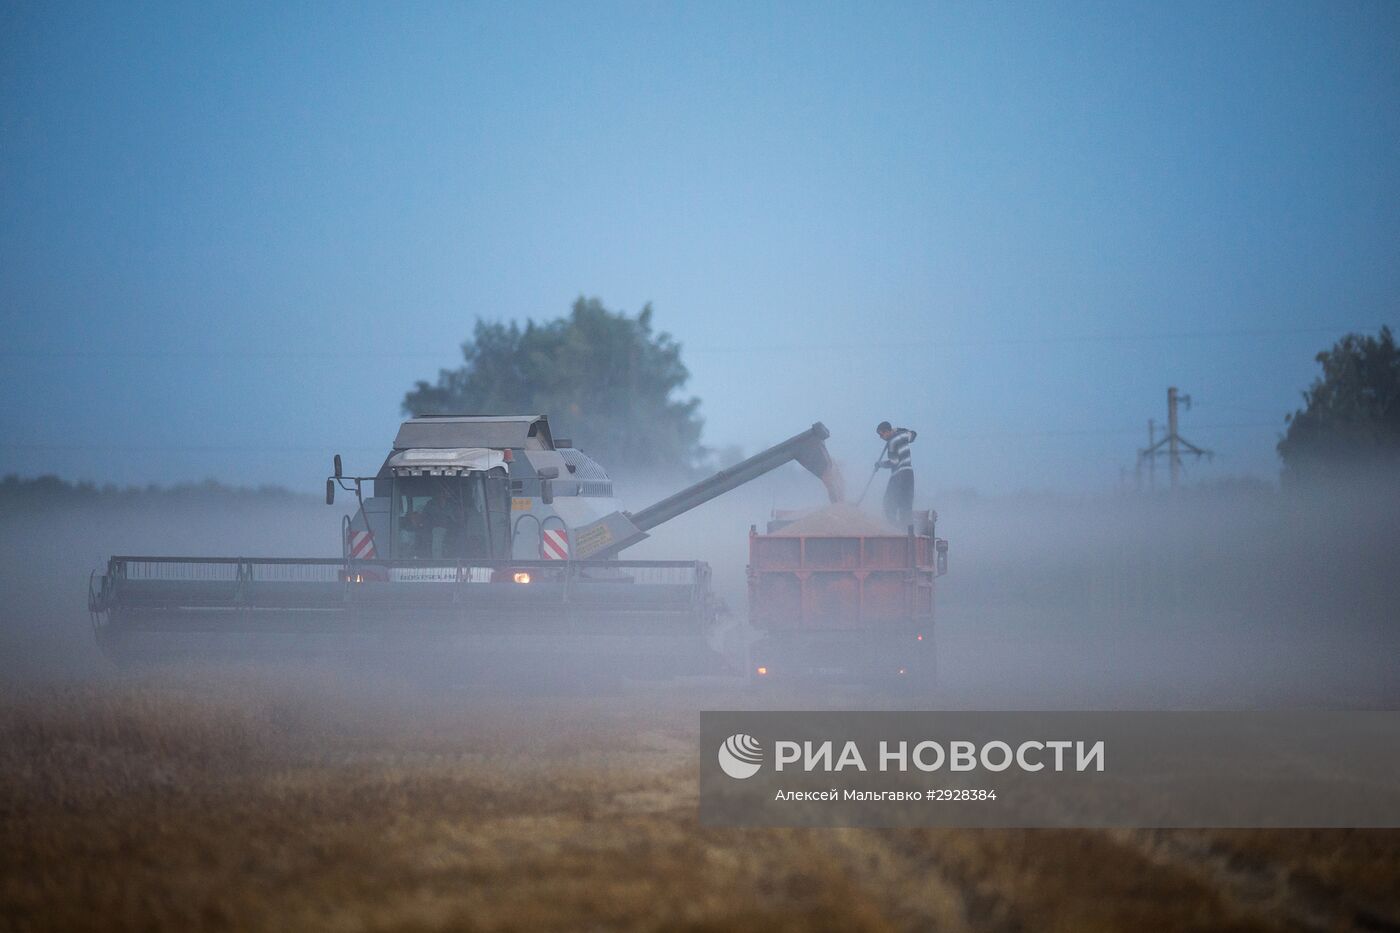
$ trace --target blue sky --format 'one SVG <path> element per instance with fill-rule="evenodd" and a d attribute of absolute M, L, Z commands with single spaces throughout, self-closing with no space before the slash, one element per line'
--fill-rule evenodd
<path fill-rule="evenodd" d="M 0 471 L 127 483 L 218 479 L 315 488 L 334 449 L 370 469 L 392 436 L 404 390 L 456 361 L 474 320 L 557 317 L 582 293 L 632 312 L 651 300 L 658 324 L 683 343 L 711 443 L 755 449 L 823 419 L 839 456 L 863 466 L 879 451 L 870 427 L 882 417 L 917 428 L 922 488 L 1101 490 L 1113 487 L 1174 383 L 1196 399 L 1182 432 L 1218 455 L 1191 476 L 1274 475 L 1281 419 L 1316 372 L 1312 355 L 1346 331 L 1400 320 L 1400 4 L 720 4 L 71 5 L 3 3 L 0 22 Z"/>

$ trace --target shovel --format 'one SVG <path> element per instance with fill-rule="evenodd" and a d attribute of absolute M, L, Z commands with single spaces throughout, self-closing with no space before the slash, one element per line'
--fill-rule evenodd
<path fill-rule="evenodd" d="M 880 463 L 884 460 L 889 446 L 887 442 L 875 466 L 860 496 L 855 503 L 858 507 L 862 503 L 872 484 L 874 479 L 880 468 Z"/>
<path fill-rule="evenodd" d="M 855 501 L 855 505 L 858 506 L 862 503 L 872 484 L 879 467 L 877 465 L 872 472 L 859 498 Z"/>

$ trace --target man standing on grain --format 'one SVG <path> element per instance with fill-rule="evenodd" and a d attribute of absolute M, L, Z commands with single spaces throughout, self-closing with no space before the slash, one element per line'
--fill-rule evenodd
<path fill-rule="evenodd" d="M 877 426 L 877 433 L 885 442 L 885 447 L 876 468 L 889 468 L 891 472 L 883 503 L 886 519 L 897 528 L 906 528 L 912 520 L 913 491 L 914 479 L 910 447 L 916 436 L 916 432 L 903 427 L 895 428 L 886 420 Z"/>

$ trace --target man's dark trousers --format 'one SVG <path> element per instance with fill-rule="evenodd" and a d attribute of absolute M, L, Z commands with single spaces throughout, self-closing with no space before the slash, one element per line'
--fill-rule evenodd
<path fill-rule="evenodd" d="M 896 527 L 902 529 L 906 528 L 912 520 L 913 489 L 914 481 L 913 470 L 906 469 L 893 473 L 888 483 L 883 500 L 884 513 L 888 521 Z"/>

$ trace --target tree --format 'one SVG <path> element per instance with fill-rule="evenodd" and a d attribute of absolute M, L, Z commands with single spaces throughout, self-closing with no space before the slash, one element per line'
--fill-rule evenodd
<path fill-rule="evenodd" d="M 699 441 L 703 422 L 697 413 L 699 399 L 676 397 L 690 376 L 680 358 L 681 347 L 666 332 L 653 334 L 650 303 L 635 317 L 606 309 L 599 299 L 579 297 L 567 317 L 521 326 L 477 319 L 472 338 L 462 345 L 464 366 L 439 372 L 435 385 L 419 380 L 401 404 L 406 414 L 548 414 L 555 437 L 568 437 L 612 470 L 694 469 L 706 453 Z"/>
<path fill-rule="evenodd" d="M 1389 327 L 1383 326 L 1378 337 L 1349 334 L 1315 358 L 1324 372 L 1303 395 L 1307 407 L 1286 417 L 1287 432 L 1277 445 L 1287 479 L 1323 480 L 1363 472 L 1383 472 L 1393 474 L 1400 469 L 1400 355 Z"/>

